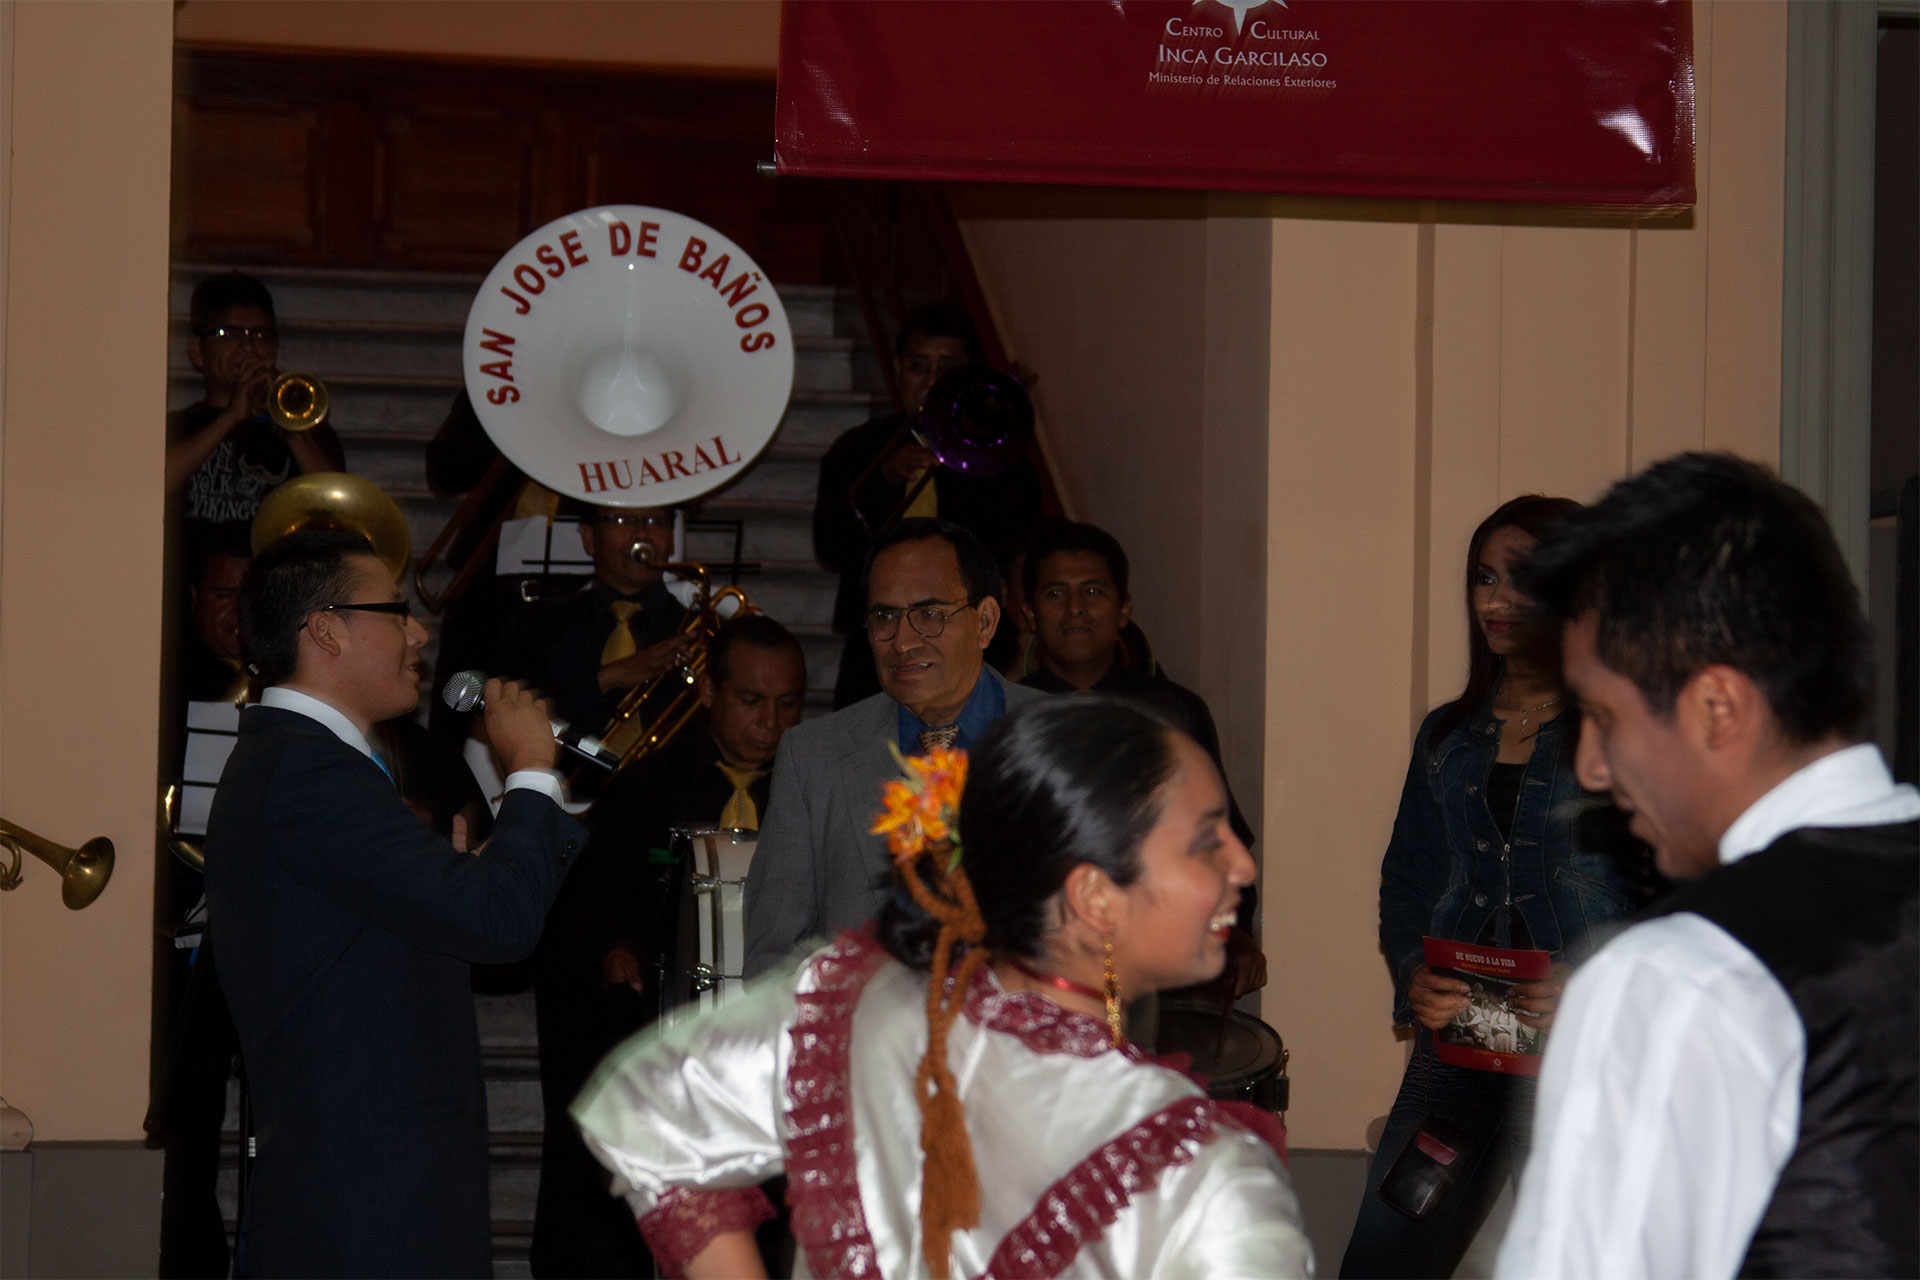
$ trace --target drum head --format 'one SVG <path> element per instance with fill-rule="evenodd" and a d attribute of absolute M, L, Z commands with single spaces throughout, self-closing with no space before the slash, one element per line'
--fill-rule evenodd
<path fill-rule="evenodd" d="M 1239 1096 L 1249 1085 L 1282 1069 L 1283 1047 L 1279 1033 L 1259 1019 L 1236 1009 L 1229 1011 L 1223 1029 L 1221 1009 L 1216 1005 L 1163 999 L 1159 1013 L 1159 1045 L 1162 1052 L 1177 1051 L 1191 1055 L 1193 1070 L 1209 1078 L 1209 1092 L 1219 1097 Z"/>

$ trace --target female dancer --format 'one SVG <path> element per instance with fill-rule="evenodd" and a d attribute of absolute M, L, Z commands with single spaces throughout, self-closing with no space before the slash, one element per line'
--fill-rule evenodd
<path fill-rule="evenodd" d="M 951 826 L 967 759 L 950 751 L 907 762 L 912 782 L 890 785 L 886 827 L 903 887 L 883 913 L 877 938 L 853 934 L 705 1017 L 629 1043 L 604 1064 L 573 1112 L 635 1212 L 657 1258 L 691 1276 L 758 1274 L 750 1229 L 769 1210 L 753 1185 L 784 1171 L 802 1274 L 843 1275 L 1308 1275 L 1312 1262 L 1270 1114 L 1211 1100 L 1188 1078 L 1143 1056 L 1121 1034 L 1122 999 L 1217 976 L 1251 859 L 1228 825 L 1224 786 L 1203 751 L 1147 711 L 1090 695 L 1035 703 L 1001 720 L 976 750 L 954 833 Z"/>
<path fill-rule="evenodd" d="M 1627 881 L 1610 845 L 1595 847 L 1602 824 L 1579 819 L 1604 801 L 1580 790 L 1572 767 L 1577 728 L 1558 663 L 1558 636 L 1531 626 L 1529 603 L 1511 582 L 1514 563 L 1579 504 L 1531 494 L 1499 506 L 1473 533 L 1465 566 L 1471 664 L 1465 691 L 1430 714 L 1419 732 L 1382 870 L 1380 939 L 1395 980 L 1395 1022 L 1417 1024 L 1414 1051 L 1370 1169 L 1368 1186 L 1340 1273 L 1347 1277 L 1451 1275 L 1524 1150 L 1533 1094 L 1533 1079 L 1437 1062 L 1433 1033 L 1469 1008 L 1467 983 L 1430 972 L 1424 961 L 1422 936 L 1553 953 L 1554 977 L 1515 987 L 1511 1007 L 1521 1023 L 1543 1030 L 1550 1026 L 1565 975 L 1565 958 L 1590 951 L 1604 926 L 1630 913 Z M 1422 1175 L 1442 1185 L 1418 1218 Z"/>

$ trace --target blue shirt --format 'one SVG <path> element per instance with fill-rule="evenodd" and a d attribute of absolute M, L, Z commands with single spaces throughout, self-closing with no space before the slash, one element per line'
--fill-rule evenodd
<path fill-rule="evenodd" d="M 969 697 L 955 721 L 959 730 L 954 747 L 969 751 L 990 726 L 1005 713 L 1005 693 L 998 678 L 984 664 Z M 918 735 L 924 730 L 942 726 L 926 724 L 904 705 L 897 704 L 897 739 L 901 752 L 906 755 L 923 754 Z"/>

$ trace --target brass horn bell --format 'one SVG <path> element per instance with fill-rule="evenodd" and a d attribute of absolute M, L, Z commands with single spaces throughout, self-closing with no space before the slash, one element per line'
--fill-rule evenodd
<path fill-rule="evenodd" d="M 256 555 L 280 536 L 307 529 L 338 529 L 360 534 L 372 544 L 376 556 L 398 581 L 410 557 L 410 536 L 405 515 L 389 495 L 362 477 L 336 472 L 318 472 L 294 477 L 269 492 L 262 501 L 251 528 L 251 544 Z"/>
<path fill-rule="evenodd" d="M 106 886 L 114 868 L 114 848 L 109 838 L 99 837 L 88 841 L 77 849 L 65 847 L 0 818 L 0 844 L 9 854 L 9 864 L 0 871 L 0 890 L 12 889 L 22 881 L 21 852 L 30 853 L 61 873 L 62 897 L 65 907 L 79 911 L 94 901 Z"/>
<path fill-rule="evenodd" d="M 272 381 L 267 392 L 266 409 L 268 417 L 275 426 L 287 432 L 303 432 L 321 425 L 327 418 L 330 407 L 330 396 L 324 383 L 312 375 L 299 372 L 283 372 Z"/>

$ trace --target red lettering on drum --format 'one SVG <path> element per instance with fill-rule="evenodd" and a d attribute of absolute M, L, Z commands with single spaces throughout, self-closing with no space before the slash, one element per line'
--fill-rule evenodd
<path fill-rule="evenodd" d="M 741 461 L 740 455 L 736 454 L 732 458 L 728 458 L 726 448 L 721 437 L 717 436 L 713 438 L 720 461 L 720 465 L 730 465 Z"/>
<path fill-rule="evenodd" d="M 698 474 L 701 470 L 716 469 L 716 465 L 706 453 L 703 446 L 696 446 L 694 451 L 695 461 L 692 470 L 693 474 Z"/>
<path fill-rule="evenodd" d="M 487 328 L 483 328 L 484 337 L 479 345 L 482 349 L 500 356 L 501 360 L 479 366 L 479 371 L 507 382 L 514 382 L 511 366 L 515 337 Z"/>
<path fill-rule="evenodd" d="M 740 346 L 744 352 L 752 353 L 775 345 L 776 340 L 773 334 L 765 332 L 746 336 L 741 339 Z"/>
<path fill-rule="evenodd" d="M 763 304 L 753 302 L 735 312 L 735 321 L 740 328 L 752 328 L 766 321 L 770 314 L 769 308 Z"/>
<path fill-rule="evenodd" d="M 587 264 L 589 260 L 579 242 L 578 231 L 569 230 L 561 234 L 560 241 L 566 252 L 566 259 L 568 264 L 575 267 Z"/>
<path fill-rule="evenodd" d="M 704 241 L 696 237 L 689 237 L 678 266 L 683 270 L 691 273 L 698 271 L 708 246 Z"/>
<path fill-rule="evenodd" d="M 730 307 L 737 307 L 749 296 L 757 290 L 757 283 L 761 277 L 757 272 L 751 274 L 743 272 L 740 276 L 724 286 L 716 285 Z"/>
<path fill-rule="evenodd" d="M 606 492 L 610 486 L 619 489 L 633 488 L 632 463 L 615 460 L 604 463 L 578 463 L 582 478 L 583 493 Z M 623 466 L 625 471 L 624 479 L 621 473 Z"/>
<path fill-rule="evenodd" d="M 527 264 L 521 264 L 514 269 L 513 277 L 528 294 L 537 295 L 544 290 L 546 279 L 538 270 Z"/>
<path fill-rule="evenodd" d="M 699 273 L 701 279 L 709 280 L 717 290 L 722 289 L 726 270 L 730 265 L 730 255 L 722 253 L 707 268 Z"/>
<path fill-rule="evenodd" d="M 495 405 L 517 402 L 522 394 L 516 386 L 498 386 L 487 390 L 486 397 L 489 402 Z"/>
<path fill-rule="evenodd" d="M 515 303 L 517 314 L 523 315 L 528 314 L 531 308 L 527 299 L 520 294 L 509 288 L 502 286 L 500 291 Z"/>
<path fill-rule="evenodd" d="M 657 256 L 653 246 L 656 242 L 660 224 L 649 222 L 641 223 L 639 242 L 635 250 L 637 255 L 653 259 Z"/>
<path fill-rule="evenodd" d="M 544 244 L 537 247 L 535 257 L 545 266 L 547 275 L 555 279 L 559 278 L 566 272 L 566 266 L 560 260 L 554 249 L 550 246 Z"/>
<path fill-rule="evenodd" d="M 680 451 L 665 451 L 661 456 L 661 460 L 666 470 L 669 479 L 679 476 L 690 477 L 692 473 L 684 466 L 683 455 Z"/>
<path fill-rule="evenodd" d="M 641 466 L 643 478 L 641 482 L 643 486 L 648 483 L 664 483 L 662 477 L 649 460 L 643 460 Z"/>
<path fill-rule="evenodd" d="M 632 230 L 622 221 L 617 220 L 608 224 L 610 254 L 614 256 L 625 256 L 632 246 Z"/>

